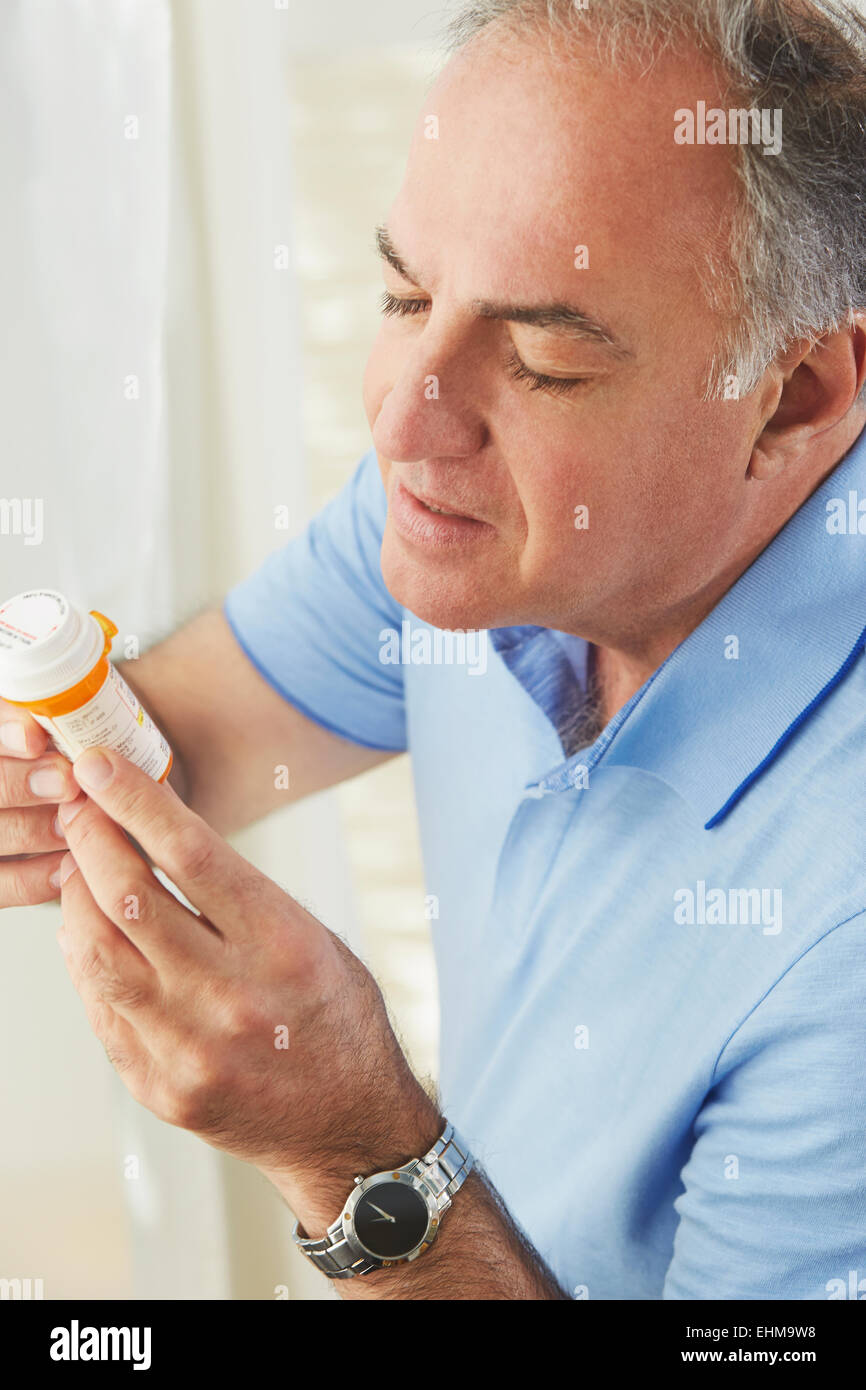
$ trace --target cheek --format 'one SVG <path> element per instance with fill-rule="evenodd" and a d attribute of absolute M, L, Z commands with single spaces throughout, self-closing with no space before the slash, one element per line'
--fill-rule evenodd
<path fill-rule="evenodd" d="M 527 524 L 529 542 L 533 550 L 550 555 L 569 549 L 577 529 L 587 538 L 601 529 L 603 519 L 617 503 L 619 490 L 613 483 L 613 472 L 606 464 L 602 470 L 589 458 L 576 450 L 561 461 L 549 458 L 542 459 L 517 485 Z"/>
<path fill-rule="evenodd" d="M 543 553 L 553 554 L 569 541 L 569 531 L 573 529 L 574 508 L 585 503 L 584 489 L 576 485 L 572 477 L 566 476 L 559 479 L 551 478 L 547 485 L 524 490 L 521 497 L 527 524 L 528 538 L 533 548 Z"/>
<path fill-rule="evenodd" d="M 576 473 L 573 464 L 558 470 L 547 459 L 524 477 L 515 479 L 522 523 L 515 560 L 524 587 L 538 594 L 554 594 L 561 586 L 573 584 L 576 571 L 587 562 L 586 544 L 593 530 L 575 530 L 575 523 L 583 514 L 574 510 L 589 505 L 589 515 L 593 514 L 592 499 L 583 481 L 584 472 Z"/>
<path fill-rule="evenodd" d="M 528 530 L 521 560 L 524 582 L 552 595 L 572 585 L 583 593 L 589 586 L 606 585 L 611 578 L 640 568 L 642 552 L 647 535 L 658 534 L 664 521 L 665 503 L 657 488 L 649 485 L 634 461 L 632 450 L 618 456 L 606 442 L 592 449 L 584 436 L 579 448 L 553 459 L 546 458 L 518 484 Z"/>

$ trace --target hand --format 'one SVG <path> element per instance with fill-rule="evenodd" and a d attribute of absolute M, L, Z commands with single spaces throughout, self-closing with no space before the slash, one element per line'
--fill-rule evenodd
<path fill-rule="evenodd" d="M 0 699 L 0 908 L 56 900 L 60 895 L 59 872 L 65 846 L 63 834 L 54 829 L 59 802 L 73 799 L 80 792 L 68 760 L 51 748 L 47 733 L 26 710 Z"/>
<path fill-rule="evenodd" d="M 156 783 L 128 761 L 107 750 L 89 750 L 73 764 L 75 776 L 89 793 L 61 808 L 71 857 L 64 864 L 60 941 L 92 1027 L 131 1094 L 161 1119 L 190 1130 L 221 1150 L 258 1165 L 281 1188 L 305 1223 L 316 1218 L 315 1193 L 326 1225 L 357 1174 L 404 1161 L 429 1147 L 438 1135 L 439 1113 L 413 1076 L 388 1022 L 382 995 L 371 975 L 346 946 L 276 884 L 259 872 L 184 804 L 169 785 Z M 190 912 L 160 882 L 124 834 L 126 830 L 196 907 Z M 108 779 L 100 785 L 86 777 L 103 759 Z"/>

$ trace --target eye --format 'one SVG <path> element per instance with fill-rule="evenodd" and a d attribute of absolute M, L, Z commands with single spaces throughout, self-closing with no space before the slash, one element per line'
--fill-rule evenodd
<path fill-rule="evenodd" d="M 526 366 L 515 352 L 511 355 L 506 364 L 510 376 L 515 380 L 527 383 L 531 390 L 540 390 L 554 395 L 565 394 L 586 383 L 587 378 L 557 378 L 534 372 Z M 401 316 L 414 315 L 426 312 L 431 307 L 428 300 L 398 297 L 386 290 L 379 299 L 380 309 L 384 316 Z"/>
<path fill-rule="evenodd" d="M 380 311 L 387 316 L 400 316 L 416 314 L 423 312 L 429 307 L 428 301 L 416 299 L 402 299 L 385 290 L 380 299 Z"/>
<path fill-rule="evenodd" d="M 541 390 L 555 395 L 567 393 L 586 383 L 588 378 L 557 378 L 534 372 L 525 365 L 515 352 L 509 358 L 507 364 L 509 375 L 515 380 L 527 383 L 531 390 Z"/>

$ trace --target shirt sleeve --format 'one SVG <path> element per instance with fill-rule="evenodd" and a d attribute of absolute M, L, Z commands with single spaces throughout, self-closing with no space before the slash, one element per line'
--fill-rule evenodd
<path fill-rule="evenodd" d="M 227 592 L 222 609 L 241 648 L 274 689 L 306 716 L 350 741 L 381 750 L 402 751 L 407 747 L 402 667 L 380 661 L 385 629 L 399 631 L 405 612 L 388 593 L 381 574 L 380 554 L 387 504 L 375 452 L 365 454 L 348 484 L 313 519 L 304 532 L 268 556 L 258 569 Z"/>
<path fill-rule="evenodd" d="M 861 912 L 824 935 L 791 966 L 736 1031 L 718 1059 L 714 1085 L 696 1120 L 694 1145 L 681 1177 L 685 1188 L 675 1204 L 680 1218 L 663 1296 L 669 1299 L 781 1299 L 804 1300 L 866 1298 L 866 913 Z"/>

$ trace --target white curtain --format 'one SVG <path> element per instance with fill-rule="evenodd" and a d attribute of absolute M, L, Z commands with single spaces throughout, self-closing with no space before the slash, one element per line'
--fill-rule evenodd
<path fill-rule="evenodd" d="M 274 528 L 274 507 L 287 505 L 295 529 L 306 519 L 307 491 L 299 414 L 301 383 L 292 252 L 289 50 L 293 32 L 279 6 L 190 0 L 7 0 L 0 10 L 0 301 L 3 305 L 0 413 L 4 428 L 0 496 L 11 504 L 42 503 L 43 535 L 0 534 L 0 598 L 32 585 L 56 585 L 87 607 L 100 607 L 145 648 L 225 589 L 286 538 Z M 288 1216 L 265 1180 L 180 1132 L 159 1124 L 129 1100 L 89 1030 L 54 941 L 58 907 L 0 913 L 0 1278 L 43 1278 L 45 1297 L 273 1298 L 277 1284 L 306 1299 L 334 1296 L 290 1247 Z M 351 938 L 354 922 L 339 829 L 330 797 L 322 797 L 238 838 L 239 848 Z"/>

